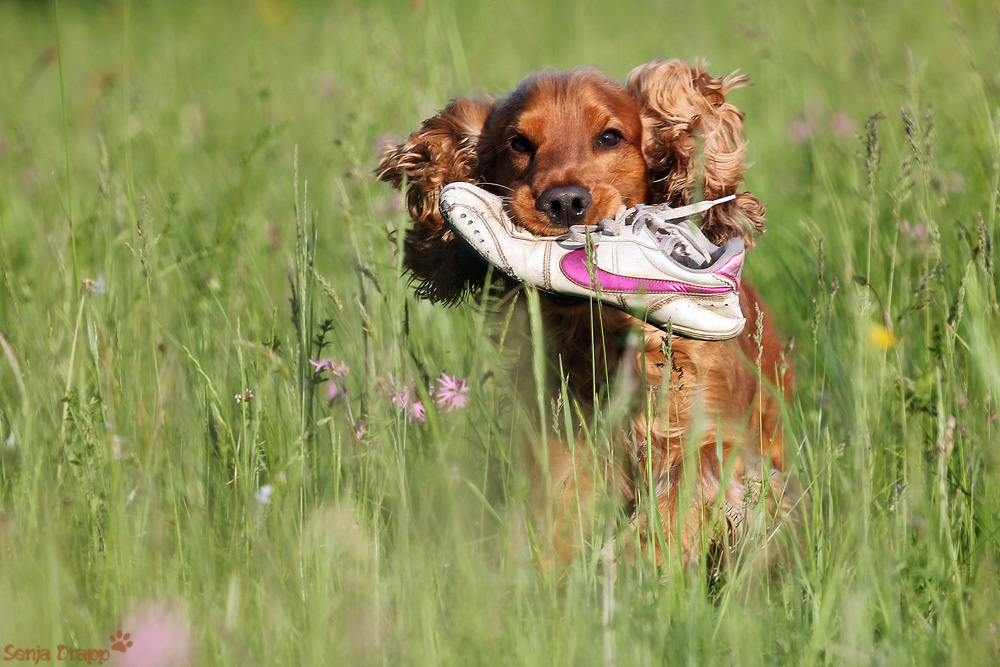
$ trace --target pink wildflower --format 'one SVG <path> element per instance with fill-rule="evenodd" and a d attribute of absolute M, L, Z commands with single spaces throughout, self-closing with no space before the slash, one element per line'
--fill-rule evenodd
<path fill-rule="evenodd" d="M 308 362 L 314 366 L 314 371 L 317 373 L 321 372 L 326 369 L 333 367 L 331 359 L 317 360 L 319 359 L 310 358 Z"/>
<path fill-rule="evenodd" d="M 349 373 L 349 367 L 345 362 L 336 360 L 329 358 L 321 360 L 312 358 L 308 361 L 314 368 L 314 372 L 318 374 L 328 369 L 334 376 L 340 378 L 346 378 Z M 326 398 L 328 402 L 332 403 L 343 395 L 344 392 L 339 385 L 328 379 L 326 387 Z"/>
<path fill-rule="evenodd" d="M 389 374 L 390 384 L 390 395 L 392 404 L 396 406 L 401 410 L 405 410 L 409 402 L 409 389 L 405 386 L 400 388 L 392 374 Z"/>
<path fill-rule="evenodd" d="M 790 124 L 788 130 L 788 136 L 791 141 L 796 144 L 804 144 L 809 140 L 813 130 L 812 124 L 809 121 L 801 119 L 795 119 Z"/>
<path fill-rule="evenodd" d="M 408 423 L 415 419 L 420 424 L 426 423 L 426 411 L 424 405 L 419 401 L 413 401 L 407 408 L 407 417 Z"/>
<path fill-rule="evenodd" d="M 421 401 L 415 399 L 411 399 L 411 392 L 415 390 L 412 383 L 408 386 L 400 386 L 397 382 L 394 376 L 390 373 L 389 377 L 391 387 L 390 392 L 391 402 L 401 411 L 406 413 L 408 424 L 416 419 L 418 423 L 423 424 L 426 422 L 426 410 Z"/>
<path fill-rule="evenodd" d="M 831 128 L 837 136 L 846 138 L 854 135 L 854 125 L 849 115 L 842 110 L 837 110 L 830 120 Z"/>
<path fill-rule="evenodd" d="M 464 407 L 468 400 L 468 387 L 465 379 L 459 379 L 442 372 L 441 376 L 436 380 L 438 387 L 431 392 L 439 408 L 447 412 Z"/>
<path fill-rule="evenodd" d="M 322 360 L 311 358 L 308 362 L 313 365 L 315 372 L 319 373 L 325 370 L 330 370 L 336 377 L 345 378 L 349 373 L 349 367 L 345 362 L 336 360 L 331 358 L 327 358 Z"/>
<path fill-rule="evenodd" d="M 116 664 L 127 667 L 136 666 L 148 666 L 177 667 L 191 665 L 197 662 L 193 632 L 189 618 L 182 611 L 163 604 L 154 603 L 136 611 L 123 621 L 122 627 L 130 631 L 131 637 L 128 647 L 117 660 Z"/>

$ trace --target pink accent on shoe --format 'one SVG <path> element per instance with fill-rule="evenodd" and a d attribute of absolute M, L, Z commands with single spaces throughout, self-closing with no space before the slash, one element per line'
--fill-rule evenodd
<path fill-rule="evenodd" d="M 741 272 L 745 255 L 745 251 L 730 258 L 724 265 L 717 269 L 714 273 L 727 277 L 734 281 L 738 290 L 741 285 Z"/>
<path fill-rule="evenodd" d="M 722 294 L 734 291 L 730 288 L 722 286 L 718 287 L 701 286 L 670 280 L 656 280 L 630 277 L 608 272 L 596 267 L 595 274 L 602 290 L 612 292 L 636 294 L 643 291 L 651 293 L 704 294 Z M 588 269 L 586 249 L 580 248 L 570 252 L 563 257 L 559 264 L 565 276 L 575 283 L 589 289 L 595 288 Z M 741 258 L 737 268 L 737 275 L 742 262 Z M 733 262 L 729 261 L 726 266 Z M 742 253 L 738 257 L 742 258 Z"/>

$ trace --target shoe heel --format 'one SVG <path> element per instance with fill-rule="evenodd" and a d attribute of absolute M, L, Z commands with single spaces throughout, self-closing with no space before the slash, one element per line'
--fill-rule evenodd
<path fill-rule="evenodd" d="M 741 286 L 741 274 L 746 252 L 742 251 L 729 259 L 721 266 L 712 273 L 714 273 L 730 280 L 734 281 L 737 291 Z"/>

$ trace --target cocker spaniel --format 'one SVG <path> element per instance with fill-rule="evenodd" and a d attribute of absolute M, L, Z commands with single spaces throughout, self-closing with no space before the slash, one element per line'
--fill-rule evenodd
<path fill-rule="evenodd" d="M 571 224 L 594 224 L 638 203 L 679 205 L 736 194 L 736 198 L 705 213 L 701 229 L 715 244 L 739 236 L 750 248 L 765 226 L 765 206 L 749 192 L 739 192 L 745 168 L 742 112 L 725 100 L 747 77 L 716 78 L 683 62 L 657 60 L 634 69 L 624 85 L 591 68 L 533 73 L 504 99 L 456 99 L 402 143 L 383 151 L 377 176 L 406 191 L 406 203 L 413 223 L 404 236 L 404 262 L 419 296 L 448 304 L 483 293 L 489 266 L 446 226 L 438 207 L 440 188 L 453 181 L 471 182 L 502 196 L 511 219 L 540 237 L 564 233 Z M 763 516 L 768 524 L 785 514 L 793 502 L 783 489 L 784 454 L 780 401 L 790 397 L 793 382 L 784 351 L 756 290 L 744 280 L 740 299 L 748 324 L 740 336 L 721 343 L 679 338 L 611 307 L 547 295 L 539 295 L 551 372 L 563 374 L 584 412 L 606 408 L 611 397 L 632 392 L 629 416 L 617 429 L 603 456 L 559 438 L 529 447 L 529 462 L 537 490 L 536 509 L 548 528 L 539 554 L 545 565 L 567 560 L 581 547 L 581 517 L 592 516 L 597 483 L 606 484 L 629 514 L 632 531 L 624 550 L 633 556 L 638 547 L 662 562 L 673 553 L 689 565 L 706 553 L 727 553 L 750 531 L 748 516 Z"/>

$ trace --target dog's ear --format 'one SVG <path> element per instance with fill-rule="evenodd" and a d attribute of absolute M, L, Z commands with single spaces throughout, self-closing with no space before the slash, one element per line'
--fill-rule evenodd
<path fill-rule="evenodd" d="M 694 68 L 684 62 L 656 60 L 633 69 L 627 80 L 628 91 L 642 105 L 643 135 L 642 151 L 647 164 L 651 202 L 656 203 L 666 202 L 676 206 L 690 203 L 696 189 L 701 189 L 703 198 L 713 199 L 736 193 L 736 200 L 715 207 L 703 215 L 702 230 L 716 243 L 739 236 L 749 246 L 753 245 L 757 236 L 764 231 L 766 207 L 751 194 L 736 192 L 743 181 L 745 144 L 743 136 L 743 112 L 725 101 L 727 93 L 746 84 L 746 75 L 732 75 L 724 79 L 714 78 L 700 68 Z"/>
<path fill-rule="evenodd" d="M 477 182 L 478 154 L 477 148 L 484 125 L 496 101 L 458 98 L 436 115 L 424 121 L 420 129 L 412 134 L 406 142 L 384 150 L 381 156 L 377 173 L 380 180 L 389 182 L 399 189 L 403 188 L 405 178 L 407 207 L 415 222 L 433 228 L 441 228 L 443 221 L 438 206 L 438 197 L 443 186 L 449 183 L 461 181 Z"/>
<path fill-rule="evenodd" d="M 429 119 L 403 143 L 383 151 L 377 171 L 378 177 L 400 189 L 406 186 L 406 204 L 415 225 L 405 232 L 403 265 L 411 272 L 417 296 L 438 302 L 455 303 L 467 294 L 481 289 L 487 274 L 487 263 L 445 225 L 439 209 L 439 194 L 445 184 L 462 181 L 476 183 L 480 181 L 479 145 L 484 126 L 496 102 L 492 99 L 482 100 L 460 98 L 453 101 L 441 112 Z"/>

